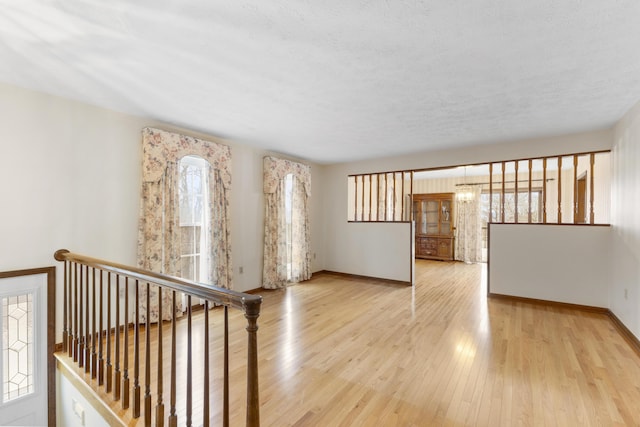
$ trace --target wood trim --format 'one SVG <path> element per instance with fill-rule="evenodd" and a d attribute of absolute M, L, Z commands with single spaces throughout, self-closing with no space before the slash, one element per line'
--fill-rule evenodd
<path fill-rule="evenodd" d="M 515 188 L 514 195 L 514 207 L 515 205 L 514 214 L 514 221 L 515 223 L 519 223 L 518 207 L 518 192 L 519 170 L 519 161 L 515 161 L 517 162 L 514 162 L 515 174 L 514 190 Z"/>
<path fill-rule="evenodd" d="M 557 223 L 562 223 L 562 191 L 561 187 L 562 181 L 562 157 L 558 155 L 557 159 L 558 167 L 557 166 L 558 172 L 558 178 L 557 191 L 558 195 L 557 200 Z"/>
<path fill-rule="evenodd" d="M 400 172 L 424 172 L 448 169 L 451 169 L 464 166 L 473 166 L 484 165 L 492 162 L 494 163 L 524 161 L 531 159 L 551 159 L 559 157 L 566 157 L 576 155 L 583 155 L 607 153 L 611 153 L 611 148 L 606 150 L 600 150 L 572 153 L 567 153 L 543 156 L 539 156 L 523 158 L 499 160 L 478 162 L 472 163 L 456 164 L 445 166 L 440 166 L 428 168 L 410 169 L 374 172 L 371 174 L 378 174 Z M 347 177 L 353 177 L 363 175 L 364 174 L 348 174 Z"/>
<path fill-rule="evenodd" d="M 547 176 L 547 158 L 543 158 L 543 188 L 542 193 L 543 191 L 542 197 L 543 219 L 542 223 L 547 223 L 547 180 L 546 182 Z"/>
<path fill-rule="evenodd" d="M 589 224 L 595 224 L 594 201 L 594 172 L 595 154 L 591 152 L 590 157 L 590 208 L 589 219 L 590 217 Z"/>
<path fill-rule="evenodd" d="M 532 206 L 531 208 L 532 200 L 532 159 L 529 159 L 528 164 L 528 221 L 526 222 L 531 223 L 532 221 Z"/>
<path fill-rule="evenodd" d="M 591 306 L 585 305 L 561 302 L 532 298 L 508 295 L 505 294 L 489 293 L 487 297 L 494 299 L 538 305 L 561 308 L 571 309 L 595 313 L 608 315 L 609 309 L 602 307 Z"/>
<path fill-rule="evenodd" d="M 501 174 L 502 176 L 501 181 L 501 185 L 500 212 L 501 210 L 500 218 L 500 222 L 504 222 L 505 214 L 505 163 L 504 160 L 501 164 Z"/>
<path fill-rule="evenodd" d="M 370 282 L 373 281 L 377 284 L 408 285 L 410 286 L 412 285 L 410 281 L 404 281 L 367 276 L 333 271 L 327 270 L 322 270 L 311 274 L 313 279 L 322 275 L 338 276 L 346 279 L 353 280 Z"/>
<path fill-rule="evenodd" d="M 607 314 L 623 337 L 629 344 L 636 353 L 640 356 L 640 339 L 634 335 L 618 317 L 611 310 L 607 310 Z"/>
<path fill-rule="evenodd" d="M 573 222 L 578 224 L 578 204 L 577 200 L 578 182 L 577 170 L 578 166 L 578 156 L 574 154 L 573 159 L 573 199 L 572 203 L 573 209 Z"/>
<path fill-rule="evenodd" d="M 382 220 L 370 221 L 352 221 L 350 220 L 346 222 L 349 223 L 408 223 L 412 221 L 401 220 L 403 221 L 386 221 Z"/>
<path fill-rule="evenodd" d="M 254 296 L 248 296 L 240 292 L 211 285 L 203 286 L 193 281 L 188 280 L 152 272 L 134 267 L 128 266 L 83 255 L 72 253 L 65 249 L 57 250 L 54 256 L 57 261 L 61 261 L 68 260 L 73 262 L 80 263 L 88 267 L 96 268 L 113 273 L 144 282 L 149 281 L 155 284 L 192 295 L 192 296 L 231 306 L 244 311 L 248 305 L 259 305 L 261 302 L 261 298 Z"/>
<path fill-rule="evenodd" d="M 583 226 L 590 227 L 610 227 L 612 224 L 594 224 L 582 223 L 578 224 L 570 223 L 533 223 L 529 224 L 525 223 L 499 222 L 495 222 L 492 224 L 496 224 L 519 225 L 524 225 L 547 226 L 578 226 L 585 227 Z"/>

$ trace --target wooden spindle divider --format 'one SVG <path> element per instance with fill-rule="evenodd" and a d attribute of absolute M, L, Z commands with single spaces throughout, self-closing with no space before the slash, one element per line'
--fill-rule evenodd
<path fill-rule="evenodd" d="M 176 381 L 176 313 L 176 291 L 172 290 L 172 309 L 171 332 L 171 378 L 170 401 L 170 406 L 169 427 L 177 427 L 176 400 L 176 392 L 177 388 Z"/>
<path fill-rule="evenodd" d="M 104 315 L 103 310 L 104 302 L 103 273 L 100 269 L 99 276 L 99 311 L 98 344 L 98 365 L 97 369 L 98 383 L 101 387 L 104 383 L 104 359 L 103 348 L 104 328 L 103 317 Z"/>
<path fill-rule="evenodd" d="M 186 423 L 187 427 L 192 427 L 192 422 L 193 399 L 192 394 L 192 366 L 193 362 L 192 351 L 192 304 L 191 297 L 190 294 L 187 298 L 187 361 L 186 384 Z"/>
<path fill-rule="evenodd" d="M 163 367 L 164 363 L 163 356 L 163 327 L 158 327 L 157 330 L 158 335 L 157 338 L 158 342 L 157 359 L 157 383 L 156 416 L 156 427 L 164 427 L 164 414 L 163 391 Z M 159 286 L 158 291 L 158 313 L 159 319 L 158 321 L 161 326 L 163 319 L 162 298 L 163 288 Z"/>
<path fill-rule="evenodd" d="M 578 217 L 578 201 L 577 197 L 578 189 L 578 178 L 577 174 L 578 166 L 578 156 L 574 154 L 573 159 L 573 204 L 572 202 L 573 208 L 573 223 L 576 224 L 580 221 Z"/>
<path fill-rule="evenodd" d="M 361 206 L 361 212 L 360 216 L 362 222 L 363 221 L 365 220 L 364 214 L 365 198 L 364 194 L 365 184 L 365 176 L 363 175 L 361 176 L 362 180 L 362 187 Z"/>
<path fill-rule="evenodd" d="M 139 285 L 139 280 L 135 279 L 135 321 L 133 326 L 134 330 L 134 349 L 133 353 L 134 357 L 134 377 L 133 400 L 133 418 L 139 418 L 141 413 L 140 388 L 140 384 L 139 380 L 140 374 L 140 308 L 139 294 L 140 292 Z"/>
<path fill-rule="evenodd" d="M 502 222 L 506 222 L 505 219 L 505 161 L 501 162 L 501 171 L 502 175 L 501 180 L 502 178 L 501 187 L 501 212 L 500 221 Z"/>
<path fill-rule="evenodd" d="M 112 319 L 111 314 L 112 308 L 111 304 L 112 296 L 112 285 L 111 281 L 112 275 L 111 273 L 107 273 L 107 317 L 106 340 L 106 392 L 111 394 L 113 383 L 113 372 L 111 354 L 112 349 L 111 344 Z"/>
<path fill-rule="evenodd" d="M 78 309 L 79 313 L 78 326 L 78 350 L 77 348 L 78 356 L 78 365 L 81 369 L 84 365 L 84 341 L 83 324 L 84 320 L 83 315 L 83 295 L 84 277 L 83 273 L 84 269 L 80 264 L 79 266 L 80 277 L 79 280 L 79 290 Z"/>
<path fill-rule="evenodd" d="M 547 159 L 546 157 L 542 159 L 543 163 L 543 183 L 542 196 L 543 200 L 542 205 L 543 212 L 542 213 L 543 217 L 543 221 L 542 222 L 546 224 L 547 222 Z"/>
<path fill-rule="evenodd" d="M 371 221 L 372 217 L 372 196 L 373 190 L 372 179 L 372 175 L 370 174 L 368 175 L 369 179 L 369 209 L 368 220 Z"/>
<path fill-rule="evenodd" d="M 529 159 L 528 162 L 528 223 L 532 223 L 532 206 L 531 208 L 532 200 L 532 159 Z"/>
<path fill-rule="evenodd" d="M 203 426 L 208 426 L 210 423 L 209 403 L 210 399 L 209 392 L 210 394 L 209 385 L 209 335 L 209 302 L 205 299 L 204 306 L 204 339 L 203 343 L 204 347 L 204 361 L 203 365 L 204 378 L 203 401 L 204 402 L 203 409 Z"/>
<path fill-rule="evenodd" d="M 223 378 L 223 427 L 229 427 L 229 400 L 230 396 L 229 389 L 229 362 L 228 339 L 229 339 L 228 332 L 228 308 L 226 305 L 224 308 L 224 347 Z"/>
<path fill-rule="evenodd" d="M 89 266 L 85 266 L 85 275 L 86 279 L 85 294 L 85 332 L 84 359 L 84 363 L 85 373 L 90 373 L 91 369 L 91 343 L 90 320 L 90 289 L 89 285 L 90 283 Z"/>
<path fill-rule="evenodd" d="M 519 222 L 518 213 L 518 201 L 519 197 L 518 192 L 518 184 L 519 176 L 518 172 L 519 168 L 519 162 L 515 160 L 514 165 L 515 170 L 514 189 L 514 203 L 515 207 L 514 212 L 514 223 L 518 223 Z"/>
<path fill-rule="evenodd" d="M 561 208 L 562 200 L 562 191 L 561 187 L 562 179 L 562 157 L 557 157 L 558 169 L 558 182 L 557 186 L 558 190 L 557 205 L 557 216 L 558 214 L 557 222 L 558 224 L 562 223 L 562 206 Z"/>
<path fill-rule="evenodd" d="M 125 276 L 125 300 L 123 310 L 124 308 L 123 342 L 123 363 L 122 386 L 122 409 L 128 409 L 130 404 L 130 385 L 128 359 L 129 361 L 128 350 L 129 324 L 128 319 L 129 303 L 128 305 L 129 297 L 129 278 Z"/>
<path fill-rule="evenodd" d="M 96 314 L 96 272 L 95 268 L 91 268 L 92 274 L 92 278 L 91 299 L 92 303 L 91 316 L 91 366 L 90 370 L 91 374 L 91 378 L 94 379 L 97 377 L 97 362 L 96 339 L 97 335 Z"/>
<path fill-rule="evenodd" d="M 145 383 L 144 406 L 144 422 L 145 426 L 151 426 L 151 327 L 150 292 L 150 283 L 146 282 L 146 312 L 145 335 Z M 158 329 L 161 329 L 161 323 L 159 323 Z M 161 322 L 161 318 L 159 318 L 157 322 Z"/>
<path fill-rule="evenodd" d="M 114 400 L 116 401 L 120 400 L 121 396 L 122 375 L 120 367 L 120 343 L 121 339 L 120 335 L 121 328 L 120 317 L 120 305 L 119 301 L 120 289 L 120 275 L 116 275 L 116 285 L 115 292 L 116 296 L 115 313 L 115 344 L 114 355 L 115 361 L 114 384 Z"/>
<path fill-rule="evenodd" d="M 67 298 L 68 280 L 69 282 L 68 275 L 68 261 L 64 261 L 63 266 L 63 319 L 62 345 L 65 350 L 68 348 L 68 335 L 67 326 L 68 328 L 67 319 Z"/>
<path fill-rule="evenodd" d="M 594 180 L 595 158 L 595 153 L 590 153 L 590 210 L 590 218 L 589 223 L 593 225 L 595 222 L 594 199 Z"/>

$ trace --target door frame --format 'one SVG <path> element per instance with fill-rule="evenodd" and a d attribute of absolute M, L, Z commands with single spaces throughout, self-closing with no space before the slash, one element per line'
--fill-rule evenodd
<path fill-rule="evenodd" d="M 46 323 L 47 327 L 46 336 L 46 390 L 44 390 L 47 394 L 47 418 L 48 426 L 56 426 L 56 395 L 55 372 L 55 359 L 53 355 L 55 351 L 55 315 L 56 297 L 55 293 L 56 283 L 56 266 L 0 272 L 0 279 L 13 278 L 34 275 L 46 275 L 46 294 Z"/>

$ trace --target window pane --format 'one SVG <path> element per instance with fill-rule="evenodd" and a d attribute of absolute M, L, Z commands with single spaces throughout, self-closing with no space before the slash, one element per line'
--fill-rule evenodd
<path fill-rule="evenodd" d="M 610 220 L 611 188 L 611 157 L 609 152 L 604 153 L 598 153 L 594 155 L 593 192 L 591 196 L 593 199 L 594 223 L 599 224 L 608 224 Z"/>
<path fill-rule="evenodd" d="M 33 298 L 31 293 L 21 295 L 2 298 L 3 346 L 3 403 L 34 392 L 34 386 L 33 367 L 34 363 L 33 344 Z"/>

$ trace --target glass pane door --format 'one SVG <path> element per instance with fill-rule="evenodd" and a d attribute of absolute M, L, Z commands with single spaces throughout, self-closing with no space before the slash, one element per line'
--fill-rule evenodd
<path fill-rule="evenodd" d="M 439 201 L 426 201 L 426 210 L 425 214 L 426 220 L 426 234 L 431 235 L 438 235 L 439 207 Z"/>

